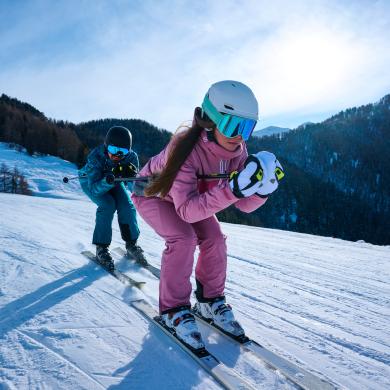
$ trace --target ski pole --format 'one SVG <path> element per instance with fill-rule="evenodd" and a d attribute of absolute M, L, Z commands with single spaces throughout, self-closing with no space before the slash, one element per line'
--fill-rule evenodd
<path fill-rule="evenodd" d="M 230 174 L 228 173 L 224 173 L 226 174 L 218 174 L 202 175 L 196 177 L 199 179 L 221 179 L 230 178 Z M 119 178 L 114 178 L 113 180 L 114 182 L 125 181 L 148 181 L 150 178 L 150 176 L 147 176 L 143 177 L 139 177 Z"/>
<path fill-rule="evenodd" d="M 112 184 L 116 182 L 129 182 L 146 181 L 146 183 L 149 179 L 149 177 L 116 177 L 112 174 L 108 174 L 105 178 L 107 183 L 110 184 Z"/>
<path fill-rule="evenodd" d="M 114 178 L 113 180 L 114 182 L 129 181 L 148 181 L 149 177 L 129 177 L 127 178 Z"/>
<path fill-rule="evenodd" d="M 129 181 L 148 181 L 150 177 L 136 177 L 114 178 L 110 175 L 108 180 L 112 183 L 112 182 Z M 217 174 L 201 175 L 196 178 L 200 179 L 222 179 L 229 178 L 231 174 L 227 173 L 224 173 L 226 174 Z M 71 177 L 63 177 L 63 183 L 67 183 L 72 180 L 78 179 L 80 177 L 86 177 L 85 173 L 84 175 Z"/>
<path fill-rule="evenodd" d="M 223 179 L 230 178 L 231 173 L 224 173 L 220 174 L 214 173 L 213 174 L 205 175 L 200 175 L 196 177 L 199 179 Z"/>
<path fill-rule="evenodd" d="M 84 175 L 71 177 L 63 177 L 63 181 L 64 183 L 68 183 L 70 180 L 74 180 L 79 178 L 80 177 L 86 177 L 85 173 Z"/>

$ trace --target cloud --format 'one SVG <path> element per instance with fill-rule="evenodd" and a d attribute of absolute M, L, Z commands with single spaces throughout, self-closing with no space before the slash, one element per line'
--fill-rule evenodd
<path fill-rule="evenodd" d="M 195 3 L 187 1 L 149 1 L 81 2 L 71 1 L 56 3 L 45 1 L 31 2 L 9 29 L 0 27 L 0 85 L 3 92 L 29 102 L 52 117 L 76 122 L 105 117 L 141 118 L 173 131 L 182 121 L 191 119 L 194 107 L 200 103 L 209 85 L 213 82 L 224 79 L 236 79 L 247 83 L 259 98 L 262 118 L 277 118 L 286 125 L 295 118 L 335 111 L 354 105 L 376 100 L 389 91 L 390 77 L 386 67 L 389 62 L 389 5 L 385 2 L 377 2 L 368 7 L 368 2 L 302 1 L 279 1 L 210 1 Z M 8 4 L 8 14 L 15 18 L 15 6 Z"/>

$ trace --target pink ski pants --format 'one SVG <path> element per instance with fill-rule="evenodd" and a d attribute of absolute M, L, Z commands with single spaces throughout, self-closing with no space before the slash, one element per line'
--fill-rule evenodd
<path fill-rule="evenodd" d="M 162 255 L 159 291 L 159 305 L 160 313 L 175 307 L 183 305 L 189 305 L 192 288 L 190 280 L 194 261 L 194 253 L 197 245 L 199 245 L 199 254 L 194 276 L 203 286 L 203 293 L 205 298 L 212 298 L 223 295 L 226 277 L 227 257 L 226 239 L 221 230 L 219 222 L 215 216 L 206 219 L 195 223 L 187 223 L 178 216 L 172 203 L 155 197 L 145 197 L 133 195 L 132 199 L 140 215 L 165 241 L 165 249 Z"/>

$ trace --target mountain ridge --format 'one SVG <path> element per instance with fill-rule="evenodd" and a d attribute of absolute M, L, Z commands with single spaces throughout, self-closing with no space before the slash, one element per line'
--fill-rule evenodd
<path fill-rule="evenodd" d="M 281 134 L 286 132 L 291 131 L 291 129 L 277 126 L 268 126 L 260 130 L 258 130 L 253 132 L 253 136 L 260 137 L 269 136 L 277 134 Z"/>
<path fill-rule="evenodd" d="M 390 102 L 390 95 L 386 95 L 376 103 L 344 110 L 321 123 L 308 123 L 286 133 L 259 138 L 253 137 L 246 143 L 250 153 L 268 149 L 278 157 L 285 169 L 286 175 L 280 188 L 262 208 L 249 215 L 230 209 L 218 214 L 223 221 L 338 237 L 351 240 L 364 240 L 378 244 L 390 244 L 390 238 L 386 232 L 390 230 L 390 168 L 385 156 L 390 155 Z M 172 134 L 140 119 L 103 119 L 76 124 L 48 119 L 32 106 L 2 95 L 0 99 L 0 141 L 21 144 L 32 154 L 36 152 L 55 155 L 82 166 L 89 150 L 103 141 L 105 133 L 110 126 L 117 124 L 129 127 L 133 133 L 135 151 L 139 154 L 141 165 L 145 164 L 150 157 L 158 153 L 169 141 Z"/>

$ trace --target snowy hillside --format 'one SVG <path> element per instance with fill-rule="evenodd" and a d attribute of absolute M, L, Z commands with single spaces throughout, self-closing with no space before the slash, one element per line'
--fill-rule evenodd
<path fill-rule="evenodd" d="M 0 164 L 5 163 L 11 170 L 15 167 L 25 176 L 32 191 L 34 196 L 73 199 L 79 199 L 83 196 L 77 180 L 71 181 L 67 184 L 63 183 L 62 178 L 65 176 L 71 176 L 76 174 L 76 169 L 75 165 L 71 163 L 52 156 L 31 156 L 24 152 L 18 152 L 17 150 L 9 148 L 6 143 L 0 143 Z"/>
<path fill-rule="evenodd" d="M 158 281 L 149 273 L 118 257 L 117 266 L 135 279 L 147 282 L 142 291 L 127 288 L 103 270 L 86 260 L 80 253 L 83 249 L 93 249 L 90 243 L 95 220 L 95 207 L 81 192 L 76 182 L 64 186 L 61 180 L 63 175 L 76 175 L 76 167 L 53 157 L 30 157 L 0 145 L 0 162 L 11 166 L 15 163 L 31 184 L 37 196 L 31 197 L 0 193 L 0 389 L 221 389 L 220 385 L 213 380 L 180 349 L 129 305 L 130 300 L 144 298 L 156 307 L 158 300 Z M 339 384 L 342 389 L 390 389 L 390 248 L 302 234 L 228 224 L 223 224 L 224 233 L 228 236 L 228 274 L 226 294 L 248 334 L 263 345 L 312 372 Z M 255 357 L 248 359 L 241 358 L 235 345 L 219 344 L 220 337 L 202 326 L 208 348 L 227 365 L 233 368 L 257 389 L 293 389 L 297 388 L 279 374 L 269 370 Z M 151 263 L 158 267 L 164 244 L 160 238 L 141 220 L 140 243 Z M 122 245 L 115 219 L 113 247 Z"/>

